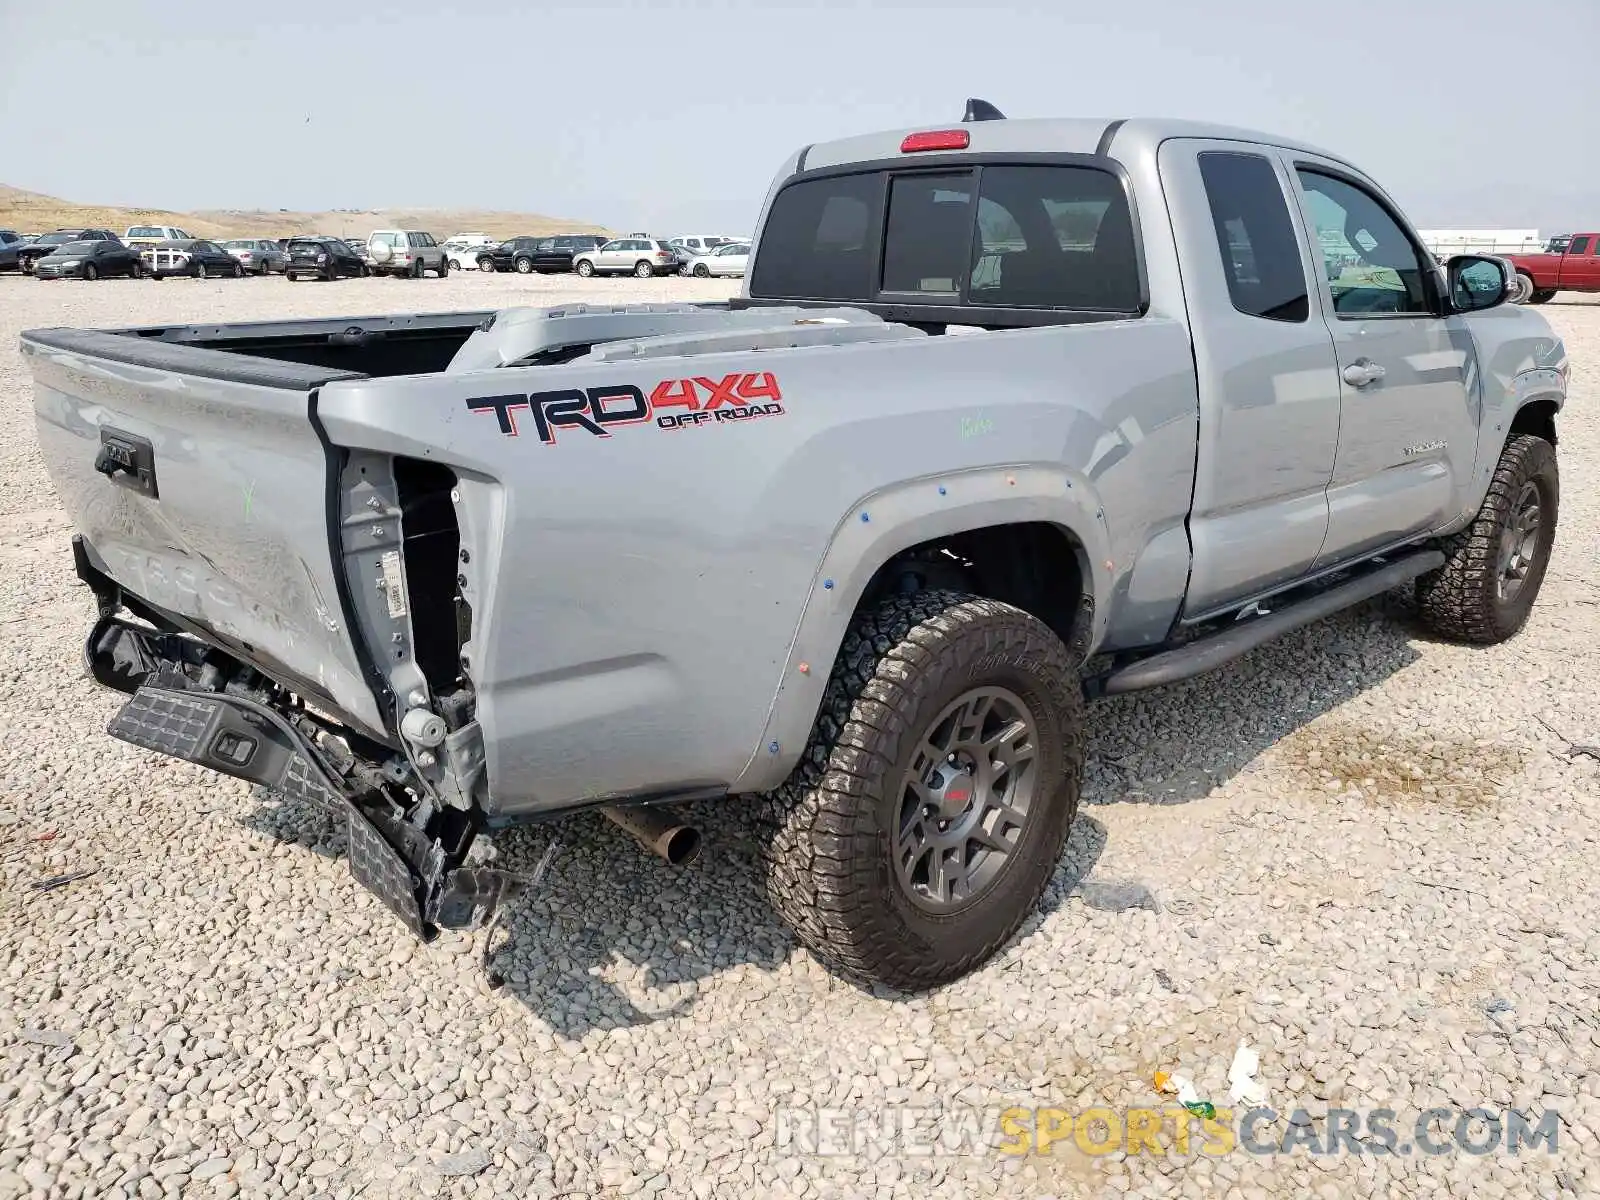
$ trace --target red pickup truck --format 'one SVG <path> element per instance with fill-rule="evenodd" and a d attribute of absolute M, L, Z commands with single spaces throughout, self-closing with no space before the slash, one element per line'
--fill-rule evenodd
<path fill-rule="evenodd" d="M 1600 292 L 1600 233 L 1573 233 L 1564 253 L 1514 254 L 1504 256 L 1527 281 L 1526 303 L 1541 304 L 1549 300 L 1556 291 Z"/>

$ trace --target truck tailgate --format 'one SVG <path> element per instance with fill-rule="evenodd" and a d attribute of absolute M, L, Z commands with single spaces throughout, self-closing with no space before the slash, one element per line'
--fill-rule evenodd
<path fill-rule="evenodd" d="M 38 440 L 61 501 L 83 538 L 90 562 L 133 595 L 378 737 L 385 727 L 344 614 L 330 531 L 329 457 L 314 417 L 317 386 L 355 373 L 105 332 L 53 329 L 25 332 L 22 347 L 34 380 Z"/>

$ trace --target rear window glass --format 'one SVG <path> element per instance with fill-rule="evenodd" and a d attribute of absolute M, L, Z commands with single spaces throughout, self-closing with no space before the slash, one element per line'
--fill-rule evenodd
<path fill-rule="evenodd" d="M 877 296 L 913 298 L 933 303 L 1138 313 L 1141 301 L 1137 253 L 1127 198 L 1116 175 L 1091 166 L 990 165 L 978 171 L 904 172 L 885 179 L 880 173 L 833 176 L 794 184 L 779 193 L 766 223 L 750 289 L 752 296 L 865 301 Z M 879 278 L 872 276 L 880 228 L 883 241 Z"/>
<path fill-rule="evenodd" d="M 970 172 L 948 175 L 906 175 L 891 179 L 881 281 L 883 291 L 940 296 L 952 303 L 957 297 L 970 255 L 974 177 Z"/>
<path fill-rule="evenodd" d="M 874 224 L 882 190 L 881 176 L 872 173 L 837 176 L 801 182 L 783 189 L 776 198 L 762 233 L 762 251 L 756 258 L 750 293 L 759 296 L 848 300 L 867 298 L 873 291 L 872 271 Z"/>
<path fill-rule="evenodd" d="M 968 292 L 968 302 L 982 305 L 1138 312 L 1140 305 L 1140 285 L 1131 216 L 1121 184 L 1113 174 L 1096 168 L 1067 166 L 995 166 L 982 171 L 976 236 Z"/>
<path fill-rule="evenodd" d="M 94 241 L 76 241 L 63 244 L 57 247 L 57 252 L 65 254 L 87 254 L 93 252 L 98 243 Z"/>
<path fill-rule="evenodd" d="M 159 227 L 134 227 L 130 229 L 128 236 L 133 237 L 164 237 L 164 230 Z"/>

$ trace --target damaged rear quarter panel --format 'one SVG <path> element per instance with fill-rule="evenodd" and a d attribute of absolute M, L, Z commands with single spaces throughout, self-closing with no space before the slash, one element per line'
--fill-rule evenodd
<path fill-rule="evenodd" d="M 473 636 L 466 649 L 487 751 L 490 819 L 509 819 L 630 793 L 710 786 L 762 787 L 782 777 L 800 751 L 853 603 L 875 568 L 905 545 L 957 529 L 1012 520 L 1055 520 L 1091 547 L 1099 610 L 1129 574 L 1138 551 L 1186 508 L 1192 476 L 1195 403 L 1186 331 L 1177 321 L 1145 320 L 838 346 L 329 383 L 321 392 L 319 416 L 334 443 L 441 461 L 456 471 Z M 483 398 L 601 388 L 629 388 L 663 400 L 643 419 L 594 431 L 570 422 L 542 442 L 533 404 L 484 405 Z M 773 375 L 783 411 L 748 419 L 680 424 L 685 407 L 664 405 L 691 378 L 701 412 L 729 377 Z M 839 542 L 866 500 L 885 497 L 875 537 Z M 821 585 L 838 562 L 836 588 Z M 816 669 L 797 674 L 798 654 Z M 512 436 L 499 409 L 516 418 Z"/>

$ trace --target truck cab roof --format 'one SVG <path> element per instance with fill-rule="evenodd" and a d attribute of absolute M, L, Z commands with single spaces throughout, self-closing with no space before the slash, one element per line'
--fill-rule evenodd
<path fill-rule="evenodd" d="M 1082 117 L 1005 119 L 947 123 L 883 131 L 812 144 L 799 152 L 791 172 L 894 159 L 909 155 L 900 148 L 907 135 L 960 129 L 968 133 L 969 145 L 946 153 L 1003 153 L 1109 154 L 1114 146 L 1120 159 L 1154 151 L 1169 138 L 1196 138 L 1263 143 L 1301 150 L 1344 163 L 1343 157 L 1311 144 L 1274 134 L 1239 127 L 1175 118 L 1133 118 L 1119 119 Z"/>

